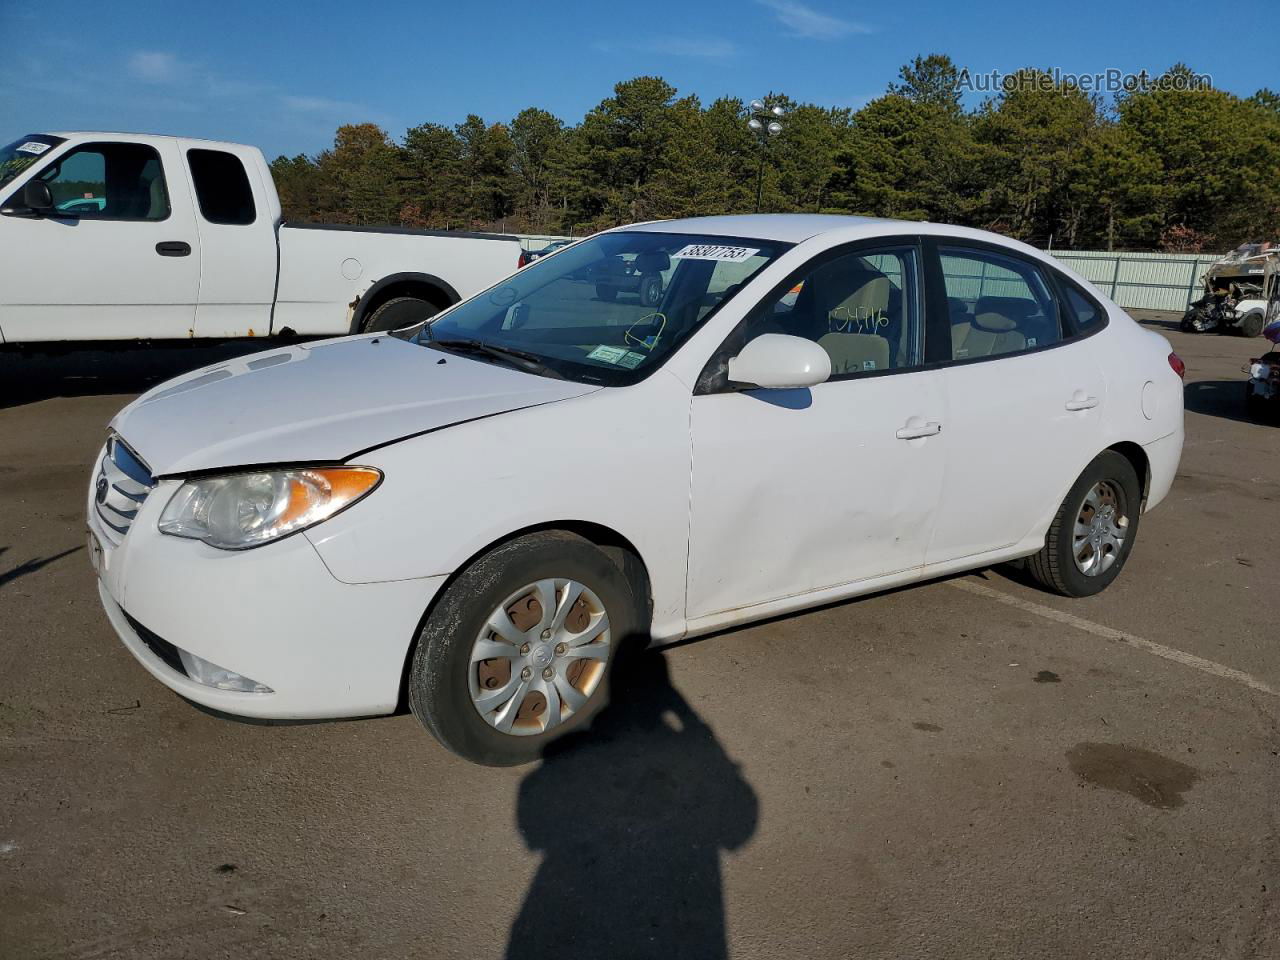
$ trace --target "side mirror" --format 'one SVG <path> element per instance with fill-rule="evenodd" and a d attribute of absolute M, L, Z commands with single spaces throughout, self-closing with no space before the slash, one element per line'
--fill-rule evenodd
<path fill-rule="evenodd" d="M 3 213 L 14 216 L 36 217 L 54 212 L 53 198 L 48 184 L 41 180 L 30 180 L 12 198 L 12 203 L 5 206 Z"/>
<path fill-rule="evenodd" d="M 827 381 L 831 374 L 830 357 L 823 348 L 811 340 L 785 334 L 763 334 L 750 341 L 738 355 L 728 361 L 727 378 L 734 383 L 770 389 L 790 389 L 811 387 Z"/>

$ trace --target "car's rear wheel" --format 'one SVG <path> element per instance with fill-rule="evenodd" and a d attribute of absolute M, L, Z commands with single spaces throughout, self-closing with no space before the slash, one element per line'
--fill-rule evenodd
<path fill-rule="evenodd" d="M 1083 597 L 1100 593 L 1118 576 L 1134 546 L 1141 511 L 1141 484 L 1131 462 L 1116 451 L 1104 451 L 1088 465 L 1068 493 L 1050 526 L 1042 550 L 1028 559 L 1027 569 L 1042 586 L 1066 596 Z"/>
<path fill-rule="evenodd" d="M 615 301 L 619 290 L 615 287 L 604 284 L 596 284 L 596 294 L 598 299 L 606 301 Z"/>
<path fill-rule="evenodd" d="M 404 328 L 429 319 L 439 312 L 440 307 L 424 298 L 406 296 L 390 298 L 371 312 L 361 326 L 361 332 L 382 332 Z"/>
<path fill-rule="evenodd" d="M 565 532 L 551 531 L 522 536 L 488 552 L 457 577 L 439 600 L 420 633 L 408 681 L 409 704 L 414 714 L 444 746 L 468 760 L 487 765 L 512 765 L 536 759 L 549 742 L 586 724 L 607 700 L 609 676 L 620 647 L 637 633 L 637 608 L 627 578 L 609 556 L 583 538 Z"/>

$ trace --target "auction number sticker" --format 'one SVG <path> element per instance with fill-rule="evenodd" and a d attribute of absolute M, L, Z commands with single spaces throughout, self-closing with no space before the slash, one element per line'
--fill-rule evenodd
<path fill-rule="evenodd" d="M 50 145 L 45 143 L 33 141 L 28 141 L 18 146 L 15 151 L 39 155 L 50 149 Z"/>
<path fill-rule="evenodd" d="M 671 255 L 672 259 L 680 258 L 698 260 L 707 260 L 729 262 L 743 262 L 758 254 L 760 249 L 726 245 L 708 244 L 691 244 Z"/>

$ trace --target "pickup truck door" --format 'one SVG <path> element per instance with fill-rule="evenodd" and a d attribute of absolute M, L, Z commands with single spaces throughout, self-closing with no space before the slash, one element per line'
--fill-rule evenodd
<path fill-rule="evenodd" d="M 280 212 L 273 185 L 264 182 L 266 162 L 257 148 L 223 145 L 215 149 L 198 142 L 180 141 L 195 200 L 197 228 L 200 240 L 201 285 L 195 320 L 196 337 L 266 336 L 270 333 L 277 272 L 277 240 L 275 227 Z"/>
<path fill-rule="evenodd" d="M 0 327 L 7 342 L 191 337 L 200 280 L 197 234 L 185 175 L 174 140 L 142 142 L 121 139 L 78 143 L 44 163 L 33 176 L 48 182 L 58 212 L 51 216 L 0 215 Z M 21 181 L 6 194 L 3 205 L 8 207 Z"/>

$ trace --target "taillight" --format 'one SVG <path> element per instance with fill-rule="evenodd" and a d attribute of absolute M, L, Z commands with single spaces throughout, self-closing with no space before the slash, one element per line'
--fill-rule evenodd
<path fill-rule="evenodd" d="M 1171 352 L 1168 356 L 1168 361 L 1170 366 L 1179 377 L 1185 379 L 1186 366 L 1182 359 L 1175 352 Z"/>
<path fill-rule="evenodd" d="M 531 262 L 527 252 L 522 248 L 518 258 L 517 269 L 522 268 Z"/>

